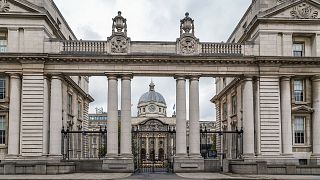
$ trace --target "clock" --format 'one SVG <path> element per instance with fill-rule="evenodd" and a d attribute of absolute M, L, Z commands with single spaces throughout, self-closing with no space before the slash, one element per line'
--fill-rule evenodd
<path fill-rule="evenodd" d="M 157 108 L 153 105 L 150 105 L 148 108 L 150 112 L 154 112 L 156 109 Z"/>

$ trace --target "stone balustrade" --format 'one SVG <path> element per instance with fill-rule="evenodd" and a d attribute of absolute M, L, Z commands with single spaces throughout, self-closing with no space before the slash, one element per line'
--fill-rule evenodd
<path fill-rule="evenodd" d="M 204 54 L 213 54 L 217 55 L 221 54 L 232 55 L 242 55 L 242 46 L 241 44 L 231 43 L 201 43 L 201 53 Z"/>
<path fill-rule="evenodd" d="M 111 54 L 110 47 L 110 42 L 106 41 L 97 41 L 69 40 L 67 41 L 61 41 L 61 47 L 57 53 L 68 54 Z M 127 54 L 178 54 L 176 48 L 177 45 L 176 42 L 154 42 L 132 41 L 128 46 L 129 50 Z M 232 55 L 236 56 L 244 54 L 243 49 L 243 45 L 234 43 L 199 43 L 199 55 L 225 55 L 232 56 Z"/>
<path fill-rule="evenodd" d="M 107 52 L 107 42 L 105 41 L 85 41 L 79 40 L 81 41 L 64 41 L 62 42 L 63 46 L 62 53 L 81 54 L 102 54 L 106 54 Z"/>

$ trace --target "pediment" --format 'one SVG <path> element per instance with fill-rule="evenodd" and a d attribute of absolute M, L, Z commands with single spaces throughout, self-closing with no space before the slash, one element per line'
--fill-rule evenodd
<path fill-rule="evenodd" d="M 40 7 L 33 4 L 25 0 L 0 0 L 0 13 L 41 13 L 41 9 Z"/>
<path fill-rule="evenodd" d="M 312 113 L 314 111 L 311 107 L 304 105 L 299 105 L 301 106 L 297 106 L 292 108 L 292 112 L 307 113 Z"/>
<path fill-rule="evenodd" d="M 258 17 L 269 18 L 290 19 L 320 19 L 320 5 L 318 2 L 311 0 L 284 0 L 286 1 L 273 8 L 260 13 Z"/>

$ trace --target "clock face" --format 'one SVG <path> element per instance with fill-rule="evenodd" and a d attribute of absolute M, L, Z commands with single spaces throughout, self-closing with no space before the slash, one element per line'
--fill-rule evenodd
<path fill-rule="evenodd" d="M 150 105 L 148 108 L 150 112 L 154 112 L 156 109 L 157 108 L 153 105 Z"/>

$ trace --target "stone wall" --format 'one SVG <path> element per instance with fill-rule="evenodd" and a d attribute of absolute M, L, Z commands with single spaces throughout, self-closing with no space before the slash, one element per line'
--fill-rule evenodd
<path fill-rule="evenodd" d="M 304 165 L 292 165 L 282 164 L 276 165 L 272 164 L 266 164 L 268 163 L 264 161 L 258 162 L 250 162 L 236 161 L 238 162 L 232 161 L 234 162 L 225 162 L 229 169 L 228 172 L 230 172 L 240 174 L 270 174 L 275 175 L 277 174 L 282 175 L 286 174 L 289 175 L 293 174 L 306 175 L 320 175 L 320 166 Z"/>

